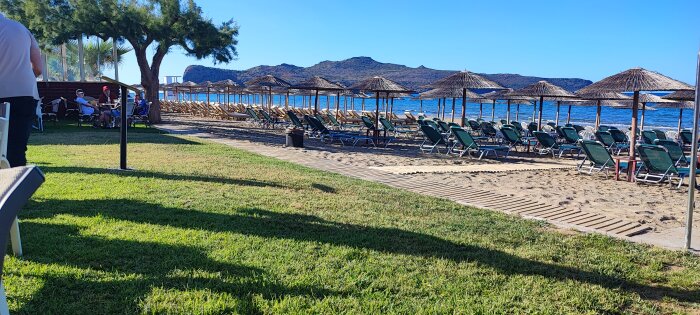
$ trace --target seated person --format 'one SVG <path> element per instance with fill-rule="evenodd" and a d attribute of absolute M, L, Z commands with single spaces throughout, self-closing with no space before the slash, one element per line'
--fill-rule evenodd
<path fill-rule="evenodd" d="M 144 116 L 148 115 L 149 107 L 145 99 L 144 99 L 139 95 L 137 94 L 134 99 L 134 103 L 136 107 L 134 113 L 136 115 Z"/>
<path fill-rule="evenodd" d="M 99 104 L 113 104 L 117 98 L 116 96 L 112 97 L 108 86 L 103 86 L 102 89 L 102 94 L 100 94 L 98 101 Z"/>
<path fill-rule="evenodd" d="M 78 89 L 76 92 L 76 97 L 75 101 L 77 102 L 80 107 L 80 112 L 81 110 L 82 115 L 92 115 L 99 111 L 99 107 L 95 104 L 87 100 L 82 90 Z M 102 123 L 105 127 L 110 121 L 110 115 L 105 112 L 100 112 L 99 119 L 99 123 Z"/>

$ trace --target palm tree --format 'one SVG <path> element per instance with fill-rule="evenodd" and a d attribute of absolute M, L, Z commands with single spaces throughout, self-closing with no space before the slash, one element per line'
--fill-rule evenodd
<path fill-rule="evenodd" d="M 48 62 L 48 71 L 50 80 L 63 80 L 63 59 L 65 58 L 67 76 L 66 80 L 73 81 L 79 79 L 79 64 L 78 51 L 79 49 L 77 40 L 73 40 L 65 44 L 66 52 L 65 57 L 62 53 L 61 46 L 53 46 L 53 49 L 49 49 L 45 50 Z M 113 56 L 112 52 L 113 46 L 113 41 L 106 42 L 102 41 L 94 42 L 84 43 L 83 48 L 86 80 L 95 80 L 107 69 L 113 69 Z M 122 45 L 117 44 L 117 61 L 120 65 L 123 61 L 123 56 L 132 50 L 132 48 Z"/>

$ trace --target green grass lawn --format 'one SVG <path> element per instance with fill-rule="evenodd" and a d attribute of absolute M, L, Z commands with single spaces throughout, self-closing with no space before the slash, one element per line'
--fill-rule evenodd
<path fill-rule="evenodd" d="M 118 132 L 51 125 L 46 133 L 32 135 L 28 158 L 46 173 L 46 182 L 20 216 L 25 257 L 6 256 L 5 281 L 11 312 L 35 314 L 178 313 L 192 314 L 251 313 L 507 313 L 654 313 L 694 312 L 700 305 L 700 259 L 687 254 L 631 244 L 597 235 L 565 235 L 544 224 L 462 206 L 445 200 L 431 198 L 377 184 L 326 173 L 207 142 L 140 129 L 131 133 L 129 164 L 136 172 L 112 171 L 118 164 Z"/>

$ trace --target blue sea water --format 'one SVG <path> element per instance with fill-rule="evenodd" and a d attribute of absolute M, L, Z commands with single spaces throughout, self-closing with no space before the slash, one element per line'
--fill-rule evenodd
<path fill-rule="evenodd" d="M 667 129 L 674 130 L 678 127 L 679 109 L 658 108 L 654 110 L 645 110 L 644 129 Z M 630 127 L 632 110 L 603 106 L 601 110 L 601 124 L 622 127 Z M 593 125 L 596 117 L 596 106 L 571 106 L 571 123 L 585 125 Z M 393 112 L 400 116 L 407 110 L 415 114 L 421 113 L 421 101 L 410 98 L 394 99 Z M 438 109 L 438 100 L 423 100 L 422 105 L 422 112 L 429 117 L 436 117 Z M 555 121 L 556 111 L 556 102 L 545 101 L 543 107 L 543 121 Z M 521 122 L 533 121 L 533 105 L 520 105 L 518 119 Z M 506 102 L 496 102 L 494 114 L 495 122 L 506 118 L 507 106 Z M 467 102 L 466 114 L 467 118 L 477 118 L 479 115 L 480 103 Z M 683 113 L 682 129 L 692 127 L 693 111 L 685 109 Z M 336 101 L 334 97 L 319 96 L 319 108 L 327 108 L 327 100 L 330 101 L 331 108 L 335 108 Z M 483 110 L 483 119 L 490 120 L 492 116 L 492 102 L 480 104 Z M 561 105 L 560 112 L 560 124 L 566 123 L 568 105 Z M 373 111 L 377 105 L 375 99 L 365 99 L 365 109 Z M 290 107 L 294 104 L 299 108 L 302 103 L 302 96 L 290 96 Z M 461 99 L 456 99 L 455 118 L 461 117 Z M 451 115 L 452 99 L 447 99 L 447 109 L 444 116 L 449 119 Z M 284 96 L 273 95 L 273 104 L 284 104 Z M 206 101 L 206 94 L 195 94 L 191 98 L 202 101 Z M 510 120 L 516 120 L 516 105 L 511 105 L 511 113 Z M 355 110 L 361 109 L 361 99 L 354 99 Z M 344 109 L 345 101 L 341 96 L 340 108 Z M 213 102 L 217 100 L 217 95 L 211 95 L 209 99 Z M 260 96 L 256 96 L 254 103 L 260 104 Z M 352 109 L 350 97 L 347 102 L 348 109 Z M 231 101 L 238 101 L 238 97 L 230 96 Z M 218 99 L 224 102 L 225 95 L 220 95 Z M 383 112 L 384 108 L 380 99 L 380 107 Z M 653 108 L 654 103 L 646 105 Z M 305 98 L 308 107 L 309 98 Z M 248 101 L 244 96 L 243 102 Z M 641 109 L 638 117 L 641 118 Z M 189 99 L 189 95 L 185 97 Z"/>

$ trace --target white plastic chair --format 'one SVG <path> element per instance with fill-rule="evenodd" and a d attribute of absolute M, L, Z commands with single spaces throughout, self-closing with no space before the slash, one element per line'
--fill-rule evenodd
<path fill-rule="evenodd" d="M 0 105 L 0 168 L 10 168 L 10 165 L 7 159 L 8 131 L 9 131 L 10 103 L 5 102 Z M 10 229 L 10 235 L 13 252 L 16 256 L 22 256 L 22 250 L 18 219 L 15 219 Z"/>

